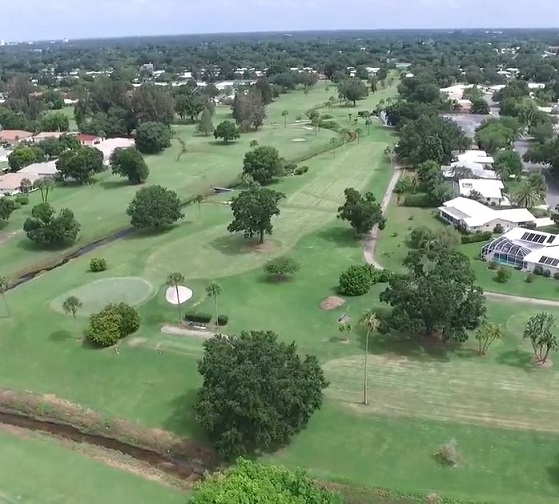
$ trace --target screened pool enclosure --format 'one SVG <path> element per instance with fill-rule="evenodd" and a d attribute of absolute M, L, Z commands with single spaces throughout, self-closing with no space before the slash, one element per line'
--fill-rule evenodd
<path fill-rule="evenodd" d="M 530 249 L 524 246 L 513 242 L 505 236 L 502 236 L 485 245 L 482 249 L 481 254 L 483 258 L 489 261 L 494 261 L 505 265 L 517 267 L 527 268 L 527 265 L 523 262 L 525 257 L 532 252 Z"/>

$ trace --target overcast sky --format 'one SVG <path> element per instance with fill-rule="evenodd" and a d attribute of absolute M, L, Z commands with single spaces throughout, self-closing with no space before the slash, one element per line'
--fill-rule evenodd
<path fill-rule="evenodd" d="M 83 38 L 146 35 L 259 31 L 283 31 L 333 29 L 445 28 L 508 27 L 559 27 L 559 0 L 297 0 L 39 0 L 16 0 L 2 3 L 2 24 L 0 40 L 38 40 L 56 38 Z"/>

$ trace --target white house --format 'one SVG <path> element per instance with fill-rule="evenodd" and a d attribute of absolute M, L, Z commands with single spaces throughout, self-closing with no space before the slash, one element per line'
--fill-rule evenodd
<path fill-rule="evenodd" d="M 455 158 L 451 164 L 451 166 L 463 166 L 466 164 L 476 164 L 480 165 L 483 169 L 492 169 L 494 162 L 494 158 L 488 155 L 486 151 L 480 150 L 468 150 L 464 152 L 457 154 Z"/>
<path fill-rule="evenodd" d="M 472 199 L 462 197 L 458 197 L 444 203 L 438 208 L 440 218 L 446 222 L 461 228 L 468 232 L 487 231 L 493 231 L 498 224 L 506 231 L 519 226 L 524 226 L 532 222 L 538 225 L 538 220 L 526 209 L 521 208 L 511 209 L 496 210 Z"/>
<path fill-rule="evenodd" d="M 460 196 L 469 197 L 477 196 L 475 199 L 491 206 L 506 205 L 510 205 L 510 201 L 508 199 L 502 192 L 504 188 L 503 182 L 499 180 L 473 179 L 460 179 L 457 184 Z"/>
<path fill-rule="evenodd" d="M 539 266 L 542 271 L 549 270 L 551 276 L 559 272 L 559 236 L 545 232 L 516 227 L 488 243 L 482 247 L 481 254 L 485 260 L 516 267 L 526 271 L 532 271 Z"/>

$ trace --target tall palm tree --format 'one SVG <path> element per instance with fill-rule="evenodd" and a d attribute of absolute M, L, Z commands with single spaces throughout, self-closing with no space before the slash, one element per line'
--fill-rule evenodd
<path fill-rule="evenodd" d="M 363 134 L 364 133 L 362 129 L 360 128 L 356 128 L 355 133 L 357 137 L 357 142 L 359 145 L 360 141 L 360 138 Z"/>
<path fill-rule="evenodd" d="M 333 156 L 333 158 L 335 158 L 336 152 L 336 148 L 338 147 L 339 143 L 339 139 L 336 137 L 332 137 L 329 142 L 330 144 Z"/>
<path fill-rule="evenodd" d="M 288 110 L 283 110 L 281 114 L 284 119 L 284 128 L 286 128 L 287 124 L 287 117 L 289 114 Z"/>
<path fill-rule="evenodd" d="M 7 277 L 0 275 L 0 294 L 2 295 L 8 316 L 11 316 L 11 312 L 5 295 L 6 291 L 8 290 L 9 284 Z"/>
<path fill-rule="evenodd" d="M 371 309 L 364 311 L 358 323 L 367 330 L 366 337 L 364 368 L 363 395 L 363 404 L 368 406 L 368 364 L 369 342 L 370 333 L 377 331 L 380 322 L 376 314 Z"/>
<path fill-rule="evenodd" d="M 185 278 L 183 274 L 176 272 L 170 274 L 167 278 L 166 283 L 169 286 L 175 287 L 177 299 L 177 307 L 179 318 L 179 323 L 182 323 L 181 305 L 179 295 L 179 291 L 178 287 L 185 282 Z"/>
<path fill-rule="evenodd" d="M 198 220 L 197 218 L 198 224 L 200 221 L 201 209 L 201 205 L 204 201 L 205 203 L 206 198 L 203 194 L 199 194 L 194 197 L 193 202 L 197 203 L 198 209 Z"/>
<path fill-rule="evenodd" d="M 206 292 L 208 296 L 213 297 L 214 302 L 215 314 L 216 319 L 215 320 L 216 326 L 218 323 L 218 319 L 219 315 L 218 311 L 217 298 L 222 292 L 222 286 L 215 282 L 211 282 L 206 288 Z"/>
<path fill-rule="evenodd" d="M 43 203 L 48 203 L 48 200 L 49 192 L 54 189 L 54 182 L 51 178 L 46 178 L 36 183 L 35 186 L 39 188 L 41 194 L 41 198 Z"/>
<path fill-rule="evenodd" d="M 76 319 L 76 315 L 78 310 L 82 308 L 83 304 L 81 300 L 74 296 L 69 296 L 64 302 L 62 306 L 64 311 L 68 314 L 71 313 L 74 319 Z"/>
<path fill-rule="evenodd" d="M 370 127 L 372 124 L 372 120 L 369 118 L 368 117 L 365 121 L 365 124 L 367 128 L 367 135 L 369 135 L 370 131 Z"/>

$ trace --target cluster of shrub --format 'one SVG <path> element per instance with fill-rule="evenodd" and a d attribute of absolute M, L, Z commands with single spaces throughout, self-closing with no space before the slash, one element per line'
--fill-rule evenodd
<path fill-rule="evenodd" d="M 91 259 L 90 264 L 90 271 L 95 273 L 97 272 L 101 272 L 106 270 L 108 266 L 106 259 L 102 258 L 97 258 L 95 257 Z"/>
<path fill-rule="evenodd" d="M 466 244 L 482 242 L 486 242 L 492 238 L 492 231 L 476 231 L 475 233 L 467 234 L 463 234 L 461 237 L 461 243 Z"/>
<path fill-rule="evenodd" d="M 184 318 L 186 321 L 201 324 L 209 324 L 213 317 L 212 315 L 207 313 L 190 312 L 185 314 Z M 217 325 L 221 327 L 227 325 L 229 318 L 227 315 L 220 314 L 217 318 Z"/>
<path fill-rule="evenodd" d="M 390 270 L 379 270 L 369 265 L 352 265 L 340 274 L 338 286 L 338 292 L 343 295 L 348 296 L 361 296 L 367 294 L 373 285 L 380 283 L 388 283 L 393 274 Z"/>
<path fill-rule="evenodd" d="M 126 303 L 122 302 L 117 304 L 111 303 L 106 306 L 99 312 L 91 315 L 89 325 L 85 331 L 86 338 L 94 345 L 103 348 L 113 346 L 121 339 L 137 331 L 141 324 L 141 317 L 135 308 Z"/>

